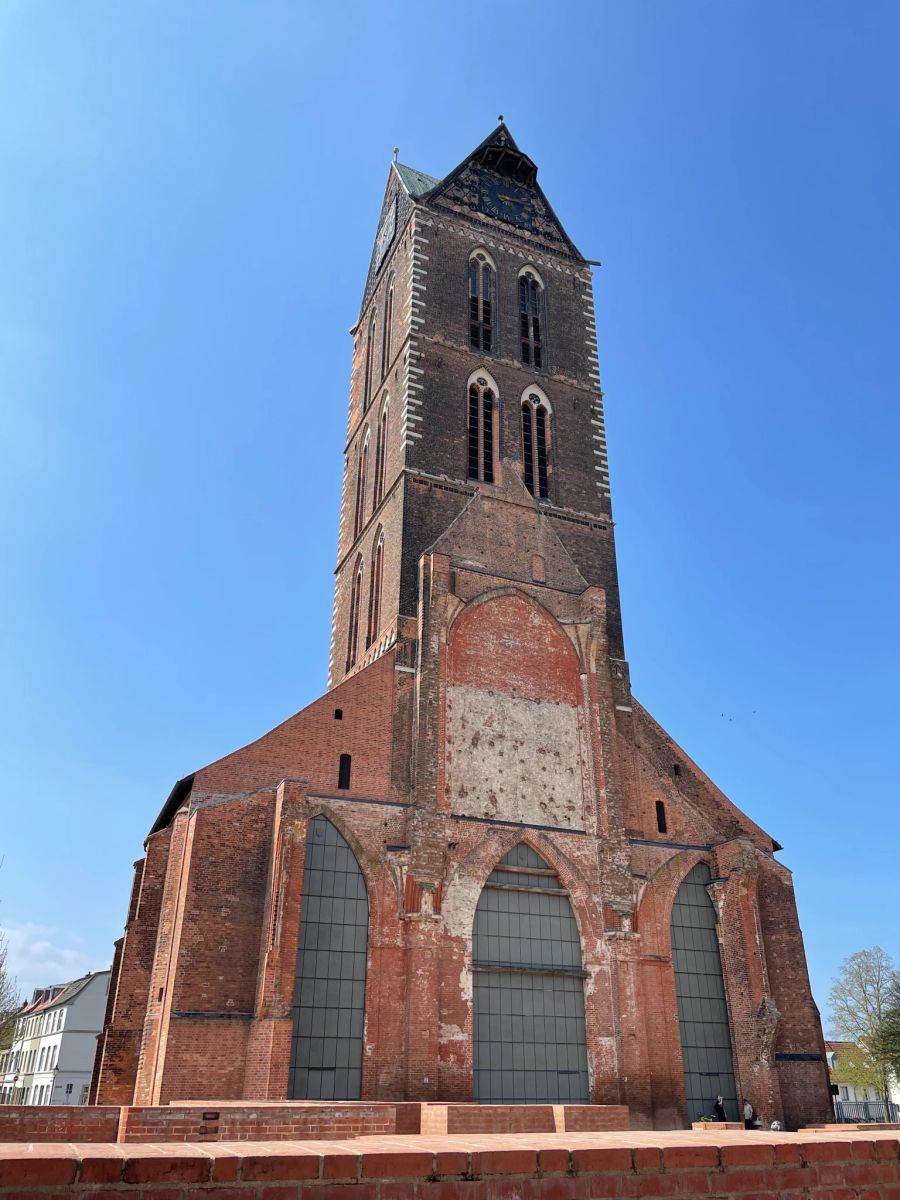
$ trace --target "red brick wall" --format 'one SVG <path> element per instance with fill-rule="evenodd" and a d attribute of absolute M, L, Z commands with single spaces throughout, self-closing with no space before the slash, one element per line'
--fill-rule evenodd
<path fill-rule="evenodd" d="M 67 1106 L 61 1105 L 41 1106 L 3 1105 L 0 1109 L 0 1143 L 34 1142 L 39 1143 L 62 1142 L 113 1142 L 117 1140 L 120 1112 L 117 1106 Z"/>
<path fill-rule="evenodd" d="M 156 1142 L 233 1141 L 337 1140 L 369 1134 L 391 1134 L 395 1133 L 396 1111 L 391 1105 L 297 1105 L 223 1106 L 218 1108 L 211 1106 L 134 1107 L 124 1111 L 119 1141 L 126 1143 Z"/>
<path fill-rule="evenodd" d="M 150 1200 L 300 1200 L 324 1200 L 497 1200 L 521 1196 L 533 1200 L 586 1200 L 590 1197 L 660 1197 L 774 1200 L 894 1200 L 900 1190 L 900 1165 L 897 1139 L 883 1136 L 768 1140 L 738 1133 L 728 1139 L 693 1133 L 679 1142 L 656 1139 L 656 1144 L 593 1142 L 588 1134 L 572 1144 L 542 1142 L 539 1135 L 490 1148 L 469 1149 L 463 1139 L 424 1141 L 421 1149 L 396 1147 L 389 1139 L 372 1139 L 358 1149 L 299 1146 L 265 1148 L 185 1145 L 174 1152 L 151 1146 L 5 1146 L 0 1149 L 0 1199 L 19 1200 L 62 1193 L 120 1200 L 137 1193 Z"/>

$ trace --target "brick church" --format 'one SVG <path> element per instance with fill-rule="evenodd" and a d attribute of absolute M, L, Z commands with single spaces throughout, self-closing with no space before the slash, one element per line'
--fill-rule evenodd
<path fill-rule="evenodd" d="M 633 1127 L 671 1128 L 709 1112 L 720 1093 L 733 1120 L 745 1095 L 765 1118 L 795 1126 L 831 1116 L 820 1016 L 812 997 L 789 871 L 774 856 L 779 844 L 729 801 L 632 695 L 622 633 L 590 265 L 569 239 L 537 181 L 537 169 L 501 122 L 485 141 L 440 180 L 395 162 L 390 167 L 354 343 L 327 693 L 270 733 L 177 782 L 145 842 L 115 963 L 91 1095 L 100 1104 L 158 1104 L 179 1099 L 381 1099 L 628 1104 Z"/>

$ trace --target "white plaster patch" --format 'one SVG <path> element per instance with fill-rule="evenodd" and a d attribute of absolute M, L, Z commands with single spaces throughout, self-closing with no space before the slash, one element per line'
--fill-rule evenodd
<path fill-rule="evenodd" d="M 514 697 L 466 685 L 448 687 L 446 750 L 448 790 L 453 811 L 467 815 L 578 829 L 584 829 L 584 808 L 577 708 L 572 705 Z"/>

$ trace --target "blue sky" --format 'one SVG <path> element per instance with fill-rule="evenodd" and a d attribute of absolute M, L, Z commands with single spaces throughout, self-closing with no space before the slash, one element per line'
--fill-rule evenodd
<path fill-rule="evenodd" d="M 729 795 L 781 841 L 794 877 L 819 1004 L 842 957 L 879 942 L 900 959 L 897 862 L 898 498 L 898 96 L 895 58 L 900 12 L 893 2 L 712 0 L 412 5 L 192 2 L 5 0 L 0 9 L 0 786 L 4 810 L 0 910 L 22 984 L 31 987 L 107 964 L 124 918 L 133 859 L 176 778 L 253 738 L 324 691 L 351 338 L 391 150 L 426 173 L 444 174 L 490 131 L 501 111 L 577 245 L 601 262 L 596 289 L 628 655 L 636 694 Z"/>

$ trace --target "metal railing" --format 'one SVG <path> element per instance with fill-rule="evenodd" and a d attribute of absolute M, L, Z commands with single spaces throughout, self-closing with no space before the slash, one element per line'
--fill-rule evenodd
<path fill-rule="evenodd" d="M 892 1102 L 878 1101 L 851 1101 L 835 1100 L 835 1112 L 838 1123 L 865 1123 L 869 1122 L 888 1123 L 900 1122 L 900 1105 Z"/>

